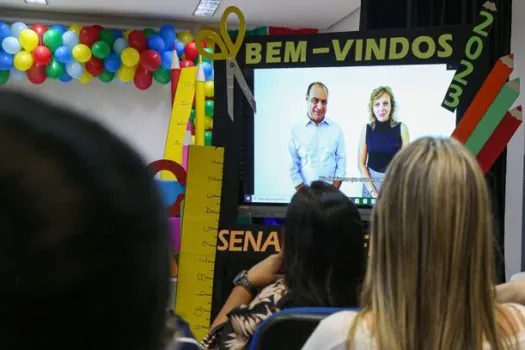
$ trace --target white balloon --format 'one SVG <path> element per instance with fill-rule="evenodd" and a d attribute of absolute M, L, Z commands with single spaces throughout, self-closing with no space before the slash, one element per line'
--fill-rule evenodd
<path fill-rule="evenodd" d="M 123 38 L 118 38 L 114 43 L 113 48 L 116 53 L 120 56 L 120 55 L 124 49 L 125 49 L 129 46 L 127 40 Z"/>
<path fill-rule="evenodd" d="M 10 71 L 11 72 L 11 76 L 13 79 L 18 81 L 23 80 L 26 78 L 26 72 L 22 71 L 19 70 L 13 67 Z"/>
<path fill-rule="evenodd" d="M 27 27 L 24 23 L 20 22 L 15 22 L 11 27 L 11 36 L 16 37 L 14 38 L 19 38 L 20 34 L 23 30 L 27 29 Z"/>
<path fill-rule="evenodd" d="M 21 49 L 20 41 L 16 38 L 11 36 L 6 38 L 2 41 L 2 49 L 7 53 L 13 55 L 17 54 Z"/>
<path fill-rule="evenodd" d="M 67 32 L 63 34 L 62 38 L 63 42 L 63 46 L 64 45 L 68 47 L 72 50 L 75 46 L 79 44 L 79 38 L 76 32 L 72 31 L 67 31 Z"/>
<path fill-rule="evenodd" d="M 84 72 L 83 68 L 81 64 L 73 60 L 66 64 L 66 73 L 74 79 L 78 79 L 82 76 Z"/>

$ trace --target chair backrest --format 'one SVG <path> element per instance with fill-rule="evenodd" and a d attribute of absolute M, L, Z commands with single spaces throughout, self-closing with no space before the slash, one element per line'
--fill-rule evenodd
<path fill-rule="evenodd" d="M 290 350 L 301 349 L 322 319 L 336 312 L 346 310 L 357 310 L 355 309 L 327 308 L 319 308 L 311 307 L 309 308 L 293 308 L 285 309 L 270 316 L 259 326 L 251 341 L 249 349 L 252 350 Z"/>

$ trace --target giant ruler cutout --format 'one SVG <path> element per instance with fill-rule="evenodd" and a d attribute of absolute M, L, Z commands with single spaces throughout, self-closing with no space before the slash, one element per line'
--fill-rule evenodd
<path fill-rule="evenodd" d="M 217 238 L 221 201 L 224 149 L 217 147 L 189 146 L 186 192 L 182 227 L 181 248 L 179 262 L 179 271 L 175 306 L 176 312 L 190 324 L 193 332 L 198 339 L 202 339 L 207 333 L 210 323 Z"/>

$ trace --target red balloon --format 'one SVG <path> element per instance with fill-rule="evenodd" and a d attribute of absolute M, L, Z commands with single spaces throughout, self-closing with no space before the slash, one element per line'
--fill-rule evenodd
<path fill-rule="evenodd" d="M 199 54 L 198 55 L 198 51 L 195 42 L 191 42 L 187 44 L 185 48 L 184 53 L 187 59 L 191 61 L 195 61 Z"/>
<path fill-rule="evenodd" d="M 89 27 L 83 27 L 79 35 L 80 43 L 81 43 L 88 46 L 88 47 L 92 47 L 94 43 L 98 40 L 99 36 L 99 33 L 96 28 L 88 26 Z"/>
<path fill-rule="evenodd" d="M 142 31 L 135 30 L 130 33 L 128 37 L 129 45 L 130 47 L 134 48 L 141 53 L 147 50 L 147 41 L 146 37 Z"/>
<path fill-rule="evenodd" d="M 36 64 L 34 64 L 27 72 L 27 76 L 28 80 L 37 85 L 42 84 L 46 81 L 47 77 L 45 66 Z"/>
<path fill-rule="evenodd" d="M 104 70 L 104 66 L 103 61 L 95 57 L 92 57 L 85 65 L 86 70 L 90 73 L 95 77 L 98 77 Z"/>
<path fill-rule="evenodd" d="M 187 59 L 180 61 L 180 67 L 183 68 L 191 67 L 195 66 L 195 65 L 193 61 L 188 59 Z"/>
<path fill-rule="evenodd" d="M 39 65 L 44 66 L 48 64 L 51 61 L 52 55 L 50 51 L 46 46 L 40 45 L 32 52 L 33 58 L 36 64 Z"/>
<path fill-rule="evenodd" d="M 207 46 L 207 42 L 204 40 L 201 41 L 202 47 L 202 48 L 206 48 Z M 195 39 L 194 39 L 190 42 L 195 43 Z"/>
<path fill-rule="evenodd" d="M 92 27 L 95 29 L 98 34 L 104 29 L 101 25 L 93 25 Z"/>
<path fill-rule="evenodd" d="M 39 37 L 39 44 L 42 45 L 43 45 L 43 37 L 44 33 L 49 29 L 44 25 L 40 24 L 36 24 L 32 26 L 32 30 L 36 32 Z"/>
<path fill-rule="evenodd" d="M 141 90 L 145 90 L 149 88 L 152 84 L 153 78 L 151 73 L 147 70 L 141 66 L 140 65 L 137 69 L 134 79 L 134 83 L 137 88 Z"/>
<path fill-rule="evenodd" d="M 140 65 L 145 69 L 151 72 L 153 72 L 157 70 L 160 66 L 162 62 L 162 59 L 160 55 L 157 51 L 153 50 L 146 50 L 141 54 Z"/>

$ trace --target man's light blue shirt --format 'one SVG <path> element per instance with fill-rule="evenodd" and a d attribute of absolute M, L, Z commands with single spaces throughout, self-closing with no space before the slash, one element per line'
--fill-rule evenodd
<path fill-rule="evenodd" d="M 331 183 L 346 176 L 346 157 L 344 136 L 340 127 L 332 121 L 325 118 L 322 122 L 317 125 L 311 120 L 304 121 L 299 123 L 292 128 L 291 135 L 289 142 L 289 152 L 291 157 L 290 174 L 292 181 L 294 187 L 301 184 L 309 185 L 314 181 L 319 180 Z"/>

